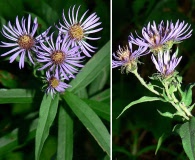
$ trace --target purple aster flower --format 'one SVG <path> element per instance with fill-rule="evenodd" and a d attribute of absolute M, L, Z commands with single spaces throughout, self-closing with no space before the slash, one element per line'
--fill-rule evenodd
<path fill-rule="evenodd" d="M 166 77 L 170 75 L 172 75 L 172 74 L 177 66 L 181 60 L 182 56 L 179 58 L 176 57 L 178 53 L 178 49 L 172 56 L 171 58 L 170 55 L 170 51 L 168 50 L 164 52 L 162 52 L 162 51 L 158 53 L 158 59 L 156 60 L 154 55 L 151 56 L 152 60 L 155 65 L 156 69 L 160 72 L 162 76 Z"/>
<path fill-rule="evenodd" d="M 65 79 L 69 80 L 69 78 L 75 78 L 74 73 L 78 73 L 78 69 L 79 67 L 83 67 L 84 66 L 80 64 L 81 62 L 80 60 L 84 58 L 86 56 L 80 56 L 79 47 L 80 46 L 71 47 L 71 42 L 69 41 L 67 41 L 68 35 L 64 35 L 66 36 L 62 39 L 62 38 L 59 34 L 54 45 L 53 36 L 53 32 L 48 40 L 46 40 L 47 44 L 46 46 L 44 43 L 40 43 L 41 46 L 38 51 L 37 56 L 38 57 L 37 61 L 43 63 L 47 63 L 38 69 L 41 70 L 42 70 L 49 67 L 50 69 L 48 70 L 53 71 L 54 71 L 60 75 L 62 74 Z"/>
<path fill-rule="evenodd" d="M 71 41 L 71 45 L 73 46 L 77 46 L 79 45 L 82 51 L 86 56 L 91 57 L 89 53 L 95 51 L 93 50 L 97 48 L 92 46 L 85 40 L 96 40 L 100 39 L 100 37 L 96 38 L 90 37 L 88 36 L 89 34 L 98 32 L 103 29 L 101 28 L 95 28 L 101 24 L 102 23 L 97 21 L 101 18 L 97 17 L 96 13 L 91 14 L 89 17 L 84 20 L 85 15 L 87 14 L 88 10 L 81 16 L 80 20 L 78 20 L 78 15 L 80 7 L 80 5 L 78 8 L 75 16 L 75 10 L 74 12 L 75 6 L 73 6 L 72 11 L 71 13 L 71 8 L 69 8 L 68 16 L 69 18 L 69 22 L 66 18 L 63 11 L 63 17 L 64 25 L 60 23 L 60 27 L 55 26 L 63 33 L 68 33 L 68 41 Z"/>
<path fill-rule="evenodd" d="M 171 35 L 173 31 L 174 30 L 170 30 L 169 22 L 167 20 L 167 23 L 166 28 L 163 21 L 157 26 L 155 22 L 153 20 L 153 24 L 151 26 L 150 21 L 147 26 L 148 27 L 143 27 L 142 32 L 143 38 L 137 35 L 138 37 L 139 38 L 134 38 L 133 34 L 130 35 L 129 38 L 131 42 L 137 45 L 142 46 L 149 47 L 152 52 L 158 52 L 162 50 L 163 50 L 163 45 L 169 40 L 170 40 Z"/>
<path fill-rule="evenodd" d="M 71 86 L 63 82 L 62 83 L 62 78 L 61 80 L 57 72 L 56 71 L 55 75 L 51 75 L 49 71 L 47 71 L 46 74 L 46 79 L 48 83 L 48 88 L 47 86 L 46 93 L 48 94 L 50 93 L 53 98 L 53 94 L 56 94 L 56 92 L 62 93 L 64 92 L 66 88 L 71 87 Z"/>
<path fill-rule="evenodd" d="M 156 53 L 157 53 L 160 51 L 166 50 L 171 48 L 173 44 L 181 42 L 181 40 L 183 40 L 189 38 L 191 35 L 192 30 L 189 31 L 190 25 L 186 24 L 185 23 L 184 21 L 180 23 L 179 20 L 178 20 L 175 25 L 171 22 L 167 21 L 166 25 L 166 27 L 163 21 L 157 26 L 154 20 L 152 26 L 149 21 L 147 27 L 143 27 L 142 32 L 143 38 L 137 35 L 138 37 L 139 38 L 135 38 L 132 33 L 129 37 L 130 41 L 135 44 L 140 46 L 144 46 L 149 47 L 151 52 Z M 188 32 L 187 34 L 185 33 Z"/>
<path fill-rule="evenodd" d="M 171 22 L 170 25 L 169 30 L 171 30 L 170 38 L 169 38 L 168 42 L 165 43 L 170 47 L 168 48 L 171 48 L 173 44 L 178 43 L 179 43 L 183 40 L 187 39 L 188 38 L 192 35 L 192 31 L 194 30 L 189 30 L 191 26 L 192 25 L 188 25 L 188 23 L 185 24 L 184 20 L 183 22 L 179 22 L 179 21 L 178 19 L 175 25 Z"/>
<path fill-rule="evenodd" d="M 7 52 L 1 55 L 1 56 L 5 56 L 9 54 L 13 54 L 10 58 L 10 63 L 12 63 L 20 54 L 19 67 L 20 69 L 24 67 L 25 54 L 27 53 L 29 58 L 32 64 L 33 63 L 34 64 L 31 51 L 32 51 L 36 52 L 36 48 L 39 42 L 44 40 L 44 39 L 49 31 L 50 28 L 49 28 L 44 32 L 41 34 L 37 36 L 35 36 L 35 34 L 37 30 L 38 27 L 37 18 L 35 18 L 33 24 L 31 24 L 31 15 L 29 15 L 28 18 L 26 27 L 26 19 L 23 17 L 21 21 L 21 25 L 19 22 L 18 17 L 16 17 L 16 22 L 15 26 L 12 26 L 10 22 L 8 22 L 8 26 L 3 25 L 2 31 L 2 35 L 6 38 L 12 41 L 14 41 L 9 43 L 4 42 L 0 42 L 2 43 L 1 47 L 14 47 L 14 48 Z"/>
<path fill-rule="evenodd" d="M 133 51 L 132 48 L 132 44 L 133 43 L 129 42 L 129 47 L 127 46 L 123 48 L 122 49 L 119 45 L 119 50 L 118 50 L 115 55 L 115 53 L 113 53 L 113 57 L 117 60 L 112 60 L 112 68 L 115 68 L 121 66 L 121 71 L 123 72 L 126 68 L 126 73 L 130 72 L 131 71 L 132 71 L 137 68 L 138 58 L 141 56 L 148 54 L 148 52 L 145 52 L 147 48 L 148 47 L 143 47 L 139 46 L 138 50 Z"/>

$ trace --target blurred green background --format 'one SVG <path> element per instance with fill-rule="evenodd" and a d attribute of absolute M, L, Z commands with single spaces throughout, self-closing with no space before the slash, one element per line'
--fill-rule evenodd
<path fill-rule="evenodd" d="M 42 81 L 34 77 L 32 67 L 25 63 L 25 68 L 20 70 L 18 66 L 18 62 L 14 62 L 10 65 L 8 57 L 0 57 L 0 88 L 3 89 L 23 88 L 32 90 L 36 90 L 34 99 L 32 103 L 20 104 L 1 104 L 0 119 L 0 142 L 6 143 L 10 141 L 9 145 L 5 148 L 1 147 L 3 144 L 0 145 L 0 160 L 34 160 L 34 146 L 35 148 L 34 140 L 35 130 L 28 135 L 29 128 L 33 129 L 33 125 L 32 123 L 38 116 L 39 107 L 44 93 L 41 91 L 42 85 Z M 95 11 L 100 18 L 101 26 L 103 29 L 102 31 L 91 35 L 93 37 L 101 37 L 101 39 L 97 41 L 91 41 L 90 44 L 98 48 L 97 51 L 109 41 L 110 37 L 110 1 L 98 0 L 93 1 L 87 0 L 30 0 L 0 0 L 0 27 L 7 24 L 8 21 L 15 25 L 15 19 L 18 15 L 20 20 L 24 16 L 28 17 L 29 12 L 33 17 L 37 17 L 39 25 L 38 31 L 40 32 L 46 30 L 49 26 L 53 26 L 50 33 L 53 31 L 57 31 L 53 24 L 58 24 L 59 21 L 63 22 L 62 19 L 62 14 L 63 8 L 66 16 L 68 14 L 68 10 L 70 6 L 76 5 L 76 9 L 80 4 L 81 6 L 79 14 L 80 18 L 84 12 L 89 9 L 88 16 Z M 105 155 L 97 143 L 75 116 L 74 133 L 74 153 L 73 159 L 87 160 L 88 159 L 102 159 Z M 55 159 L 56 148 L 57 144 L 57 119 L 56 119 L 51 129 L 49 137 L 46 142 L 43 152 L 42 157 L 43 160 Z M 1 54 L 9 50 L 8 48 L 0 48 L 0 54 Z M 6 41 L 4 37 L 0 33 L 0 40 Z M 109 77 L 105 88 L 109 88 Z M 109 122 L 105 121 L 105 123 L 109 129 Z M 18 134 L 15 134 L 17 130 Z"/>
<path fill-rule="evenodd" d="M 180 137 L 178 135 L 170 134 L 172 129 L 175 124 L 180 123 L 180 121 L 163 117 L 158 114 L 157 109 L 161 111 L 174 111 L 173 107 L 161 102 L 137 104 L 128 110 L 118 119 L 116 118 L 125 106 L 131 102 L 145 95 L 151 96 L 154 95 L 144 88 L 134 76 L 130 72 L 128 75 L 122 74 L 118 68 L 112 70 L 112 119 L 112 127 L 113 159 L 122 160 L 133 159 L 140 160 L 157 160 L 162 159 L 171 160 L 175 159 L 182 160 L 186 160 L 187 158 L 183 150 Z M 113 12 L 112 13 L 112 51 L 114 52 L 118 50 L 118 45 L 124 46 L 127 45 L 128 35 L 132 32 L 135 36 L 135 29 L 140 36 L 142 27 L 150 22 L 154 21 L 158 23 L 162 20 L 166 21 L 171 19 L 174 23 L 178 20 L 191 24 L 191 29 L 195 28 L 195 0 L 125 0 L 121 1 L 113 0 L 112 5 Z M 183 77 L 183 82 L 184 86 L 195 81 L 195 74 L 194 70 L 195 66 L 195 54 L 194 47 L 195 35 L 193 31 L 190 38 L 179 44 L 179 55 L 183 56 L 182 60 L 177 69 Z M 149 79 L 148 76 L 150 76 L 157 71 L 152 63 L 150 55 L 140 58 L 140 60 L 143 64 L 139 66 L 139 73 L 148 83 Z M 166 133 L 165 137 L 168 137 L 163 143 L 157 155 L 155 155 L 155 151 L 158 139 L 164 131 Z"/>

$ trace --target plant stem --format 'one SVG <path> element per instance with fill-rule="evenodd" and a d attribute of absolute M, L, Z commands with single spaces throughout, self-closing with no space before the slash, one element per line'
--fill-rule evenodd
<path fill-rule="evenodd" d="M 170 100 L 171 104 L 175 107 L 178 112 L 182 114 L 185 119 L 189 120 L 189 116 L 190 118 L 192 116 L 188 109 L 185 107 L 187 106 L 185 106 L 180 103 L 179 102 L 177 98 L 175 96 L 173 92 L 170 96 L 169 92 L 168 85 L 166 82 L 164 83 L 163 84 L 165 88 L 166 93 L 168 97 L 169 99 L 170 97 Z"/>
<path fill-rule="evenodd" d="M 160 96 L 160 93 L 155 90 L 147 85 L 143 78 L 138 74 L 137 70 L 132 71 L 132 73 L 137 77 L 141 84 L 147 88 L 149 90 L 155 94 L 159 96 Z"/>

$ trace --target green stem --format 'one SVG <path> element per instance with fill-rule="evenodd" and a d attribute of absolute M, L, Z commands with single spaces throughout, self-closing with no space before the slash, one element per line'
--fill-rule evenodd
<path fill-rule="evenodd" d="M 179 105 L 184 112 L 190 117 L 192 117 L 192 115 L 185 105 L 184 106 L 181 102 Z"/>
<path fill-rule="evenodd" d="M 165 86 L 165 91 L 167 95 L 171 102 L 173 98 L 170 96 L 167 83 L 165 83 L 167 82 L 163 83 L 164 88 Z"/>
<path fill-rule="evenodd" d="M 181 108 L 178 107 L 178 105 L 171 101 L 170 103 L 174 106 L 177 111 L 186 119 L 189 120 L 189 117 L 186 116 L 185 112 L 182 111 Z"/>
<path fill-rule="evenodd" d="M 170 97 L 170 101 L 171 103 L 176 109 L 185 119 L 189 120 L 190 119 L 188 118 L 192 116 L 191 114 L 185 106 L 180 103 L 179 102 L 177 98 L 175 96 L 173 92 L 170 96 L 168 88 L 168 84 L 166 82 L 164 83 L 163 84 L 165 88 L 166 93 L 168 97 L 169 99 Z M 188 117 L 186 116 L 190 116 Z"/>
<path fill-rule="evenodd" d="M 137 70 L 132 71 L 132 73 L 137 77 L 141 84 L 147 88 L 149 90 L 155 94 L 159 96 L 160 96 L 160 93 L 155 90 L 147 85 L 143 78 L 138 74 Z"/>

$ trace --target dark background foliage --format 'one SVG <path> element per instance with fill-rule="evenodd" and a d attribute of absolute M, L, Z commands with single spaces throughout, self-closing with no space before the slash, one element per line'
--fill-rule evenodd
<path fill-rule="evenodd" d="M 32 104 L 1 104 L 0 119 L 0 137 L 6 137 L 8 133 L 12 132 L 15 128 L 19 128 L 18 141 L 17 140 L 18 147 L 11 151 L 8 148 L 0 152 L 0 159 L 5 160 L 19 160 L 23 159 L 34 160 L 34 138 L 26 139 L 28 136 L 28 130 L 32 121 L 33 120 L 38 117 L 38 112 L 42 97 L 44 93 L 41 90 L 43 84 L 41 80 L 34 77 L 32 66 L 25 63 L 25 68 L 20 70 L 18 66 L 18 62 L 9 63 L 8 58 L 2 57 L 0 59 L 0 88 L 10 89 L 11 88 L 23 88 L 32 90 L 36 90 L 35 97 Z M 67 15 L 70 6 L 76 5 L 76 9 L 81 4 L 80 12 L 80 16 L 87 10 L 89 9 L 88 15 L 91 13 L 96 12 L 102 23 L 103 30 L 97 34 L 91 35 L 94 37 L 103 37 L 98 41 L 93 41 L 91 44 L 99 49 L 110 39 L 110 1 L 98 0 L 94 1 L 86 0 L 46 0 L 0 0 L 0 26 L 7 25 L 8 20 L 14 25 L 16 16 L 19 16 L 20 21 L 23 16 L 27 17 L 29 13 L 34 17 L 38 17 L 39 27 L 38 31 L 41 32 L 48 28 L 49 26 L 53 26 L 50 32 L 57 31 L 53 25 L 56 24 L 60 21 L 62 22 L 62 10 Z M 105 155 L 97 143 L 90 134 L 84 127 L 76 117 L 76 121 L 74 125 L 74 154 L 73 159 L 102 159 Z M 50 159 L 53 154 L 55 158 L 57 138 L 57 131 L 56 120 L 51 129 L 49 138 L 46 142 L 46 146 L 43 151 L 44 160 Z M 0 55 L 9 49 L 0 48 Z M 5 40 L 4 38 L 0 33 L 0 39 Z M 109 123 L 105 122 L 107 125 L 109 128 Z M 109 86 L 109 79 L 107 85 L 107 87 Z M 30 118 L 25 118 L 30 115 Z"/>
<path fill-rule="evenodd" d="M 181 140 L 179 136 L 170 133 L 174 125 L 181 122 L 177 120 L 172 120 L 168 118 L 160 116 L 157 111 L 157 109 L 161 111 L 174 111 L 173 107 L 164 103 L 160 102 L 139 104 L 126 111 L 118 120 L 116 118 L 125 106 L 131 102 L 145 95 L 153 95 L 144 88 L 134 76 L 130 72 L 128 75 L 122 74 L 119 69 L 112 69 L 112 104 L 113 118 L 112 122 L 113 126 L 112 132 L 113 150 L 113 159 L 122 160 L 130 159 L 147 160 L 164 159 L 168 160 L 177 159 L 187 159 L 182 147 Z M 112 49 L 114 53 L 118 49 L 118 44 L 123 46 L 127 45 L 128 36 L 131 32 L 135 34 L 135 29 L 140 36 L 142 27 L 150 22 L 154 21 L 158 23 L 162 20 L 166 21 L 171 19 L 174 23 L 178 20 L 191 24 L 191 28 L 195 29 L 195 1 L 193 0 L 130 0 L 119 1 L 113 0 L 112 29 L 112 38 L 113 44 Z M 191 37 L 178 45 L 179 47 L 179 55 L 183 56 L 182 60 L 177 69 L 183 77 L 183 85 L 186 86 L 187 84 L 195 81 L 195 74 L 194 70 L 195 64 L 195 57 L 194 46 L 195 34 L 193 32 Z M 156 70 L 151 60 L 150 54 L 139 59 L 143 64 L 139 66 L 139 73 L 148 83 L 149 79 L 148 76 L 150 76 L 157 71 Z M 163 143 L 157 155 L 155 155 L 155 151 L 158 139 L 164 131 L 166 134 L 167 138 Z"/>

